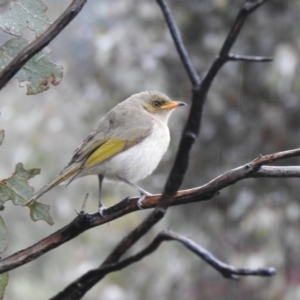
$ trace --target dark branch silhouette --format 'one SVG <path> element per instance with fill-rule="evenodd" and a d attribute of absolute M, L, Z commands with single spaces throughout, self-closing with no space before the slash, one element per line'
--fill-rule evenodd
<path fill-rule="evenodd" d="M 228 60 L 232 61 L 236 61 L 253 62 L 269 62 L 273 61 L 273 59 L 272 57 L 254 56 L 241 55 L 235 54 L 228 54 Z"/>
<path fill-rule="evenodd" d="M 293 150 L 280 152 L 258 157 L 251 162 L 237 168 L 230 170 L 219 176 L 202 186 L 191 189 L 179 191 L 171 204 L 172 206 L 186 204 L 196 202 L 206 201 L 214 198 L 219 191 L 244 179 L 251 178 L 277 178 L 300 177 L 300 166 L 267 166 L 263 165 L 280 160 L 300 156 L 300 148 Z M 76 237 L 88 229 L 110 222 L 132 212 L 139 210 L 137 203 L 138 197 L 133 198 L 127 198 L 113 206 L 109 207 L 106 211 L 107 215 L 105 217 L 101 217 L 98 212 L 91 214 L 85 213 L 81 213 L 70 223 L 61 229 L 33 245 L 10 256 L 0 261 L 0 274 L 16 268 L 38 258 L 49 251 L 63 244 Z M 161 195 L 154 195 L 152 196 L 147 196 L 143 202 L 144 209 L 154 208 L 158 203 Z"/>
<path fill-rule="evenodd" d="M 276 272 L 274 268 L 261 268 L 257 269 L 241 268 L 236 268 L 220 261 L 209 252 L 191 239 L 169 230 L 160 233 L 151 243 L 148 247 L 124 260 L 115 263 L 104 265 L 96 269 L 88 271 L 81 279 L 87 278 L 88 281 L 91 278 L 102 278 L 109 273 L 120 270 L 140 260 L 154 252 L 160 245 L 163 241 L 177 241 L 184 245 L 189 250 L 209 264 L 223 276 L 226 278 L 235 279 L 239 279 L 239 276 L 260 276 L 269 277 L 275 275 Z M 82 282 L 76 281 L 67 287 L 70 292 L 76 288 Z M 64 299 L 75 299 L 68 296 L 62 298 L 61 293 L 51 299 L 51 300 Z"/>
<path fill-rule="evenodd" d="M 171 34 L 175 45 L 181 60 L 184 66 L 189 77 L 190 81 L 192 84 L 192 86 L 198 86 L 200 83 L 200 79 L 193 66 L 189 58 L 188 54 L 184 45 L 182 41 L 181 36 L 174 20 L 172 16 L 169 8 L 164 0 L 156 0 L 159 5 L 162 11 Z"/>

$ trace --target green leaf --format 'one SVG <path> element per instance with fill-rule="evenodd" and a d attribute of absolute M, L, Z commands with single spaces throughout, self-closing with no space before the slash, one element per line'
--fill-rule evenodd
<path fill-rule="evenodd" d="M 40 169 L 35 168 L 33 169 L 25 170 L 21 162 L 16 165 L 15 173 L 17 173 L 19 177 L 24 178 L 28 180 L 34 177 L 35 176 L 40 174 Z"/>
<path fill-rule="evenodd" d="M 15 205 L 23 205 L 33 196 L 34 189 L 29 185 L 28 180 L 38 174 L 40 174 L 40 169 L 35 169 L 25 170 L 22 163 L 18 163 L 12 176 L 6 179 L 0 181 L 0 207 L 3 207 L 3 204 L 7 201 L 12 200 Z M 30 216 L 33 221 L 43 220 L 51 225 L 54 223 L 50 214 L 50 206 L 39 202 L 34 202 L 27 206 L 30 210 Z"/>
<path fill-rule="evenodd" d="M 8 244 L 8 233 L 6 225 L 2 217 L 0 215 L 0 253 L 2 253 L 7 248 Z"/>
<path fill-rule="evenodd" d="M 9 278 L 9 274 L 8 273 L 4 273 L 0 275 L 0 300 L 1 300 L 5 297 L 4 296 L 5 289 L 8 283 Z"/>
<path fill-rule="evenodd" d="M 0 181 L 0 206 L 3 206 L 4 203 L 9 200 L 12 200 L 15 205 L 23 205 L 30 199 L 33 194 L 33 188 L 28 184 L 28 180 L 34 176 L 40 173 L 40 169 L 36 169 L 26 170 L 24 169 L 22 163 L 17 163 L 15 171 L 12 176 L 6 179 Z"/>
<path fill-rule="evenodd" d="M 50 205 L 47 205 L 36 201 L 34 202 L 28 206 L 30 210 L 30 215 L 32 220 L 35 221 L 43 220 L 47 222 L 49 225 L 53 225 L 54 223 L 50 213 Z"/>
<path fill-rule="evenodd" d="M 0 130 L 0 146 L 2 144 L 5 136 L 5 131 L 4 130 Z"/>
<path fill-rule="evenodd" d="M 63 73 L 63 67 L 55 64 L 50 60 L 49 49 L 45 48 L 34 56 L 33 58 L 26 63 L 23 67 L 14 77 L 18 79 L 21 86 L 25 81 L 27 88 L 27 95 L 37 94 L 46 90 L 49 89 L 49 81 L 54 85 L 58 85 L 62 79 Z M 19 39 L 15 38 L 8 41 L 2 46 L 0 48 L 0 71 L 6 67 L 18 53 L 26 47 L 29 43 L 29 41 L 23 38 Z"/>
<path fill-rule="evenodd" d="M 10 34 L 18 37 L 22 37 L 24 29 L 28 28 L 31 30 L 35 31 L 37 37 L 48 28 L 51 23 L 46 14 L 47 7 L 45 3 L 40 0 L 19 0 L 17 1 L 10 1 L 10 7 L 2 14 L 0 14 L 0 28 L 4 31 Z"/>

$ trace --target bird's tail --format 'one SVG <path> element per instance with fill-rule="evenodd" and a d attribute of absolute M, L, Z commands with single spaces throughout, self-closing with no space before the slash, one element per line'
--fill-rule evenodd
<path fill-rule="evenodd" d="M 70 177 L 78 172 L 79 168 L 78 165 L 74 164 L 71 164 L 73 165 L 68 166 L 53 180 L 35 193 L 24 205 L 28 205 L 35 201 L 39 198 L 45 193 L 54 187 L 65 181 L 70 178 Z"/>

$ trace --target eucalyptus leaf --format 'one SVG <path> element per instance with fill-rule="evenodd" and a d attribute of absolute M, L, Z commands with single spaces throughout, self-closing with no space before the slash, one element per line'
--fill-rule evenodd
<path fill-rule="evenodd" d="M 7 33 L 8 33 L 17 37 L 22 37 L 24 29 L 28 28 L 36 33 L 36 36 L 38 36 L 42 33 L 52 24 L 46 15 L 47 6 L 43 1 L 39 0 L 19 0 L 17 1 L 11 1 L 8 9 L 4 13 L 0 14 L 0 28 Z"/>
<path fill-rule="evenodd" d="M 48 48 L 45 48 L 34 56 L 34 57 L 25 64 L 22 68 L 14 77 L 18 79 L 21 86 L 26 82 L 27 90 L 27 95 L 37 94 L 46 90 L 49 88 L 49 81 L 54 85 L 58 85 L 62 79 L 63 73 L 63 67 L 55 64 L 50 60 L 50 52 Z M 2 46 L 0 48 L 0 71 L 6 67 L 13 59 L 21 51 L 29 44 L 29 41 L 23 38 L 19 39 L 15 38 L 8 41 Z"/>
<path fill-rule="evenodd" d="M 33 194 L 34 189 L 28 184 L 28 180 L 34 176 L 40 173 L 39 169 L 24 170 L 22 163 L 18 163 L 14 172 L 11 177 L 0 181 L 0 206 L 2 206 L 6 201 L 11 200 L 16 205 L 23 205 L 30 199 Z"/>
<path fill-rule="evenodd" d="M 41 220 L 46 221 L 49 225 L 53 225 L 54 223 L 50 213 L 50 205 L 44 204 L 36 201 L 34 202 L 28 206 L 30 210 L 30 216 L 33 221 L 37 221 Z"/>

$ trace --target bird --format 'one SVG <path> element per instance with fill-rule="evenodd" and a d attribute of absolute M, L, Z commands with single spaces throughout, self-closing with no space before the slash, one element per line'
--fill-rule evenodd
<path fill-rule="evenodd" d="M 112 181 L 125 183 L 138 191 L 140 195 L 137 203 L 139 208 L 142 208 L 142 202 L 146 196 L 152 195 L 134 183 L 148 176 L 154 171 L 161 160 L 169 145 L 170 139 L 170 134 L 168 124 L 169 117 L 175 108 L 186 105 L 185 102 L 173 101 L 166 95 L 157 91 L 145 91 L 133 95 L 118 104 L 112 109 L 101 119 L 97 128 L 83 140 L 74 152 L 70 161 L 54 179 L 39 190 L 26 202 L 26 205 L 30 205 L 48 191 L 59 184 L 65 183 L 69 184 L 75 179 L 89 175 L 97 175 L 99 184 L 99 200 L 98 211 L 102 217 L 106 208 L 103 203 L 101 194 L 103 179 Z"/>

